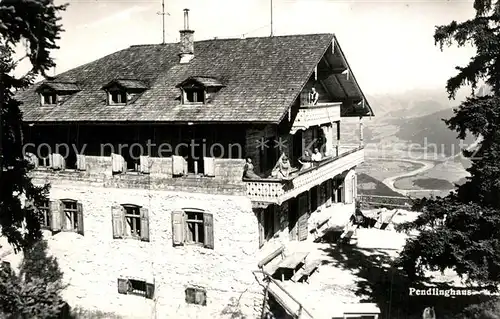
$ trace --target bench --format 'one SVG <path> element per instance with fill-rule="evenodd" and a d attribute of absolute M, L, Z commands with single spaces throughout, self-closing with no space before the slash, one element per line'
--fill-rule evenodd
<path fill-rule="evenodd" d="M 308 282 L 309 277 L 310 277 L 315 270 L 321 265 L 322 261 L 320 260 L 315 260 L 310 263 L 308 263 L 291 278 L 291 280 L 295 282 L 299 282 L 303 281 Z"/>
<path fill-rule="evenodd" d="M 284 253 L 285 247 L 283 246 L 274 251 L 259 262 L 258 265 L 259 269 L 264 270 L 264 267 L 277 257 L 280 256 L 282 260 L 283 258 L 284 260 Z M 272 277 L 276 271 L 279 267 L 279 263 L 277 263 L 273 266 L 269 267 L 265 269 Z"/>

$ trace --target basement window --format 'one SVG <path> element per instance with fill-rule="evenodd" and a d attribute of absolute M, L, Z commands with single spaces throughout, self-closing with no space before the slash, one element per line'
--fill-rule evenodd
<path fill-rule="evenodd" d="M 120 294 L 135 295 L 144 297 L 148 299 L 153 299 L 154 295 L 154 284 L 147 283 L 145 280 L 126 278 L 128 279 L 120 278 L 117 280 L 118 286 L 118 293 Z"/>
<path fill-rule="evenodd" d="M 186 303 L 199 305 L 206 306 L 207 302 L 206 292 L 204 289 L 198 288 L 194 288 L 190 287 L 192 288 L 186 288 L 185 292 L 186 298 L 185 297 Z"/>

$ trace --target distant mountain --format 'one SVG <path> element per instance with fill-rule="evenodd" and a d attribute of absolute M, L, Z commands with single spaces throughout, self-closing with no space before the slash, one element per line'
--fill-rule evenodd
<path fill-rule="evenodd" d="M 453 109 L 446 109 L 431 114 L 410 119 L 394 119 L 389 122 L 399 128 L 395 135 L 398 139 L 421 145 L 430 151 L 435 152 L 434 150 L 447 156 L 457 155 L 460 150 L 472 144 L 476 140 L 472 136 L 468 136 L 461 145 L 460 140 L 457 139 L 457 133 L 449 129 L 442 119 L 448 119 L 453 116 Z"/>

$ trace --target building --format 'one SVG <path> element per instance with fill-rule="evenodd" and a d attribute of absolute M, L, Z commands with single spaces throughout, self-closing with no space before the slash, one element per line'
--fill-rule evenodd
<path fill-rule="evenodd" d="M 361 118 L 373 114 L 333 34 L 320 34 L 196 41 L 185 10 L 185 28 L 180 33 L 180 43 L 132 46 L 58 75 L 19 94 L 25 123 L 26 150 L 34 167 L 32 173 L 35 183 L 51 183 L 50 198 L 42 209 L 45 215 L 44 225 L 54 239 L 59 239 L 71 258 L 58 257 L 72 289 L 70 303 L 114 312 L 134 318 L 219 317 L 232 312 L 240 312 L 251 318 L 260 314 L 264 295 L 252 272 L 271 244 L 310 240 L 319 215 L 327 211 L 353 213 L 356 194 L 355 167 L 363 161 L 362 133 L 357 145 L 342 144 L 342 120 L 348 117 Z M 321 151 L 321 159 L 302 168 L 298 161 L 307 148 Z M 252 158 L 254 175 L 245 172 L 246 158 Z M 286 156 L 292 165 L 279 165 Z M 309 94 L 314 86 L 319 96 Z"/>

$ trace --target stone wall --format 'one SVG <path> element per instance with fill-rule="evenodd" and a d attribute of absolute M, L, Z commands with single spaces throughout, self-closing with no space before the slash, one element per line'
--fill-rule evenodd
<path fill-rule="evenodd" d="M 244 159 L 230 159 L 214 158 L 214 167 L 215 177 L 190 175 L 179 177 L 172 177 L 172 157 L 163 158 L 149 157 L 149 174 L 144 174 L 137 172 L 129 172 L 118 174 L 113 174 L 111 156 L 85 156 L 85 170 L 63 170 L 55 171 L 49 168 L 39 168 L 31 172 L 32 176 L 41 182 L 55 181 L 59 183 L 67 183 L 103 187 L 151 189 L 196 192 L 210 194 L 244 195 L 246 187 L 242 180 L 244 165 Z"/>
<path fill-rule="evenodd" d="M 251 208 L 251 201 L 243 196 L 209 195 L 195 193 L 95 187 L 85 185 L 52 183 L 50 199 L 67 198 L 77 200 L 83 204 L 84 226 L 84 237 L 75 233 L 62 232 L 49 237 L 50 250 L 58 259 L 66 280 L 70 285 L 65 294 L 67 301 L 73 306 L 116 313 L 129 318 L 219 318 L 239 300 L 239 309 L 250 318 L 256 318 L 262 303 L 262 291 L 251 271 L 257 269 L 258 237 L 257 219 Z M 214 249 L 188 245 L 173 247 L 171 211 L 186 207 L 202 209 L 213 214 L 214 222 Z M 127 203 L 139 205 L 149 209 L 149 243 L 133 239 L 113 239 L 112 228 L 111 206 Z M 139 296 L 118 294 L 117 279 L 127 277 L 142 279 L 155 285 L 155 299 L 151 300 Z M 207 306 L 186 304 L 185 289 L 189 287 L 201 287 L 207 290 Z"/>

